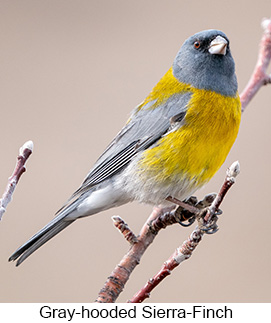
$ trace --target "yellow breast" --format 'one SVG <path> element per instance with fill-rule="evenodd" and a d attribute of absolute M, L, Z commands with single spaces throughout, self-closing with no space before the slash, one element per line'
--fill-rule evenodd
<path fill-rule="evenodd" d="M 176 182 L 176 177 L 182 177 L 193 182 L 193 186 L 201 186 L 209 180 L 221 166 L 225 160 L 237 136 L 241 117 L 241 104 L 238 94 L 234 97 L 227 97 L 212 91 L 203 90 L 194 88 L 185 84 L 179 83 L 179 93 L 188 88 L 192 94 L 184 121 L 184 124 L 178 129 L 169 133 L 160 140 L 154 148 L 148 149 L 144 152 L 138 166 L 142 173 L 149 178 L 152 177 L 154 181 L 163 183 Z M 170 99 L 170 95 L 168 91 L 165 99 Z"/>

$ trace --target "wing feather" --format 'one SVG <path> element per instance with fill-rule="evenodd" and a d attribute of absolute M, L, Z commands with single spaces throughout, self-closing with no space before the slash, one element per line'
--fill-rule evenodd
<path fill-rule="evenodd" d="M 92 169 L 88 174 L 81 185 L 73 194 L 67 202 L 57 213 L 70 204 L 71 201 L 91 188 L 109 178 L 122 170 L 136 156 L 138 152 L 148 148 L 160 139 L 167 131 L 171 129 L 172 121 L 180 123 L 184 119 L 191 93 L 187 92 L 175 97 L 154 109 L 152 105 L 156 102 L 151 102 L 139 110 L 137 109 L 126 125 L 113 140 L 97 161 Z"/>

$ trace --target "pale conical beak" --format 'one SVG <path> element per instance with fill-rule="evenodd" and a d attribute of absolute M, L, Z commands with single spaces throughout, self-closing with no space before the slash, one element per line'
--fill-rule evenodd
<path fill-rule="evenodd" d="M 221 36 L 217 36 L 211 43 L 208 50 L 209 50 L 209 53 L 212 54 L 225 55 L 226 53 L 227 46 L 228 42 L 225 38 Z"/>

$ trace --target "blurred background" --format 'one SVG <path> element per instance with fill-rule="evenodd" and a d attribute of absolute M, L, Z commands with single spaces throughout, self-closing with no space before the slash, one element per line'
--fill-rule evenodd
<path fill-rule="evenodd" d="M 27 171 L 23 176 L 0 224 L 0 302 L 93 302 L 112 270 L 129 248 L 128 244 L 112 224 L 111 216 L 120 215 L 137 234 L 153 208 L 133 203 L 76 222 L 36 252 L 19 267 L 7 262 L 8 257 L 25 241 L 53 218 L 54 214 L 81 183 L 93 164 L 107 145 L 125 123 L 132 109 L 143 100 L 152 88 L 170 67 L 177 52 L 186 38 L 203 29 L 215 28 L 224 31 L 230 39 L 232 53 L 235 59 L 240 93 L 245 86 L 255 66 L 262 30 L 260 25 L 262 18 L 271 16 L 271 0 L 247 1 L 223 1 L 139 0 L 135 1 L 125 0 L 49 0 L 45 1 L 27 0 L 1 0 L 0 5 L 1 130 L 0 195 L 4 192 L 8 178 L 12 173 L 19 148 L 26 140 L 34 140 L 34 152 L 27 164 Z M 220 188 L 228 166 L 237 159 L 241 165 L 241 173 L 222 205 L 223 213 L 219 220 L 220 231 L 213 236 L 206 236 L 191 258 L 174 271 L 151 295 L 149 302 L 270 302 L 271 236 L 270 198 L 271 130 L 271 85 L 261 89 L 244 113 L 238 138 L 224 165 L 209 184 L 196 194 L 199 198 Z M 163 263 L 193 230 L 176 225 L 161 231 L 143 257 L 140 264 L 133 273 L 118 301 L 123 302 L 132 297 L 160 268 Z"/>

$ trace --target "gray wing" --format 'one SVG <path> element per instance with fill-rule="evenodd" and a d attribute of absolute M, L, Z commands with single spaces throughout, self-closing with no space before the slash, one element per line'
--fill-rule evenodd
<path fill-rule="evenodd" d="M 192 93 L 187 92 L 182 94 L 179 94 L 167 101 L 159 107 L 153 108 L 155 101 L 150 102 L 140 109 L 136 107 L 129 121 L 125 126 L 118 134 L 110 144 L 94 165 L 94 166 L 88 174 L 80 187 L 76 190 L 68 201 L 57 213 L 61 211 L 71 200 L 79 196 L 94 186 L 102 182 L 117 173 L 121 171 L 124 167 L 128 165 L 135 155 L 139 152 L 146 149 L 157 142 L 165 133 L 171 129 L 174 124 L 181 122 L 185 115 L 188 103 Z"/>

